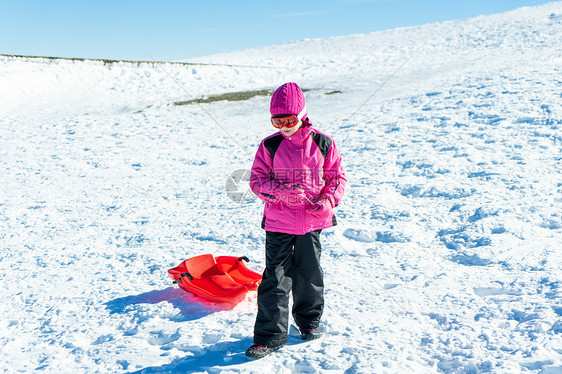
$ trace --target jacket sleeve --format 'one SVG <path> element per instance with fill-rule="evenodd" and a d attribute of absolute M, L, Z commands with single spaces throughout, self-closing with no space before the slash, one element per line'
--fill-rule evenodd
<path fill-rule="evenodd" d="M 275 176 L 273 170 L 273 161 L 270 154 L 264 145 L 263 140 L 258 148 L 252 167 L 250 179 L 250 187 L 253 193 L 262 200 L 271 202 L 275 198 L 275 194 L 279 189 L 279 182 L 275 180 Z"/>
<path fill-rule="evenodd" d="M 321 198 L 328 200 L 331 204 L 334 207 L 338 206 L 343 196 L 347 180 L 345 177 L 345 173 L 341 164 L 341 156 L 334 141 L 332 145 L 327 152 L 324 163 L 324 179 L 326 184 L 321 195 Z"/>

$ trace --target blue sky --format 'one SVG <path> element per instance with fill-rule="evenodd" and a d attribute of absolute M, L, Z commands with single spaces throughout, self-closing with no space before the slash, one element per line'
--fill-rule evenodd
<path fill-rule="evenodd" d="M 395 27 L 419 25 L 439 21 L 466 18 L 484 14 L 491 14 L 521 7 L 544 4 L 551 1 L 529 0 L 390 0 L 240 1 L 216 1 L 212 0 L 186 1 L 167 0 L 155 1 L 136 0 L 50 1 L 0 0 L 0 54 L 10 54 L 140 60 L 150 60 L 149 54 L 158 60 L 174 60 L 311 38 L 318 38 L 376 31 Z"/>

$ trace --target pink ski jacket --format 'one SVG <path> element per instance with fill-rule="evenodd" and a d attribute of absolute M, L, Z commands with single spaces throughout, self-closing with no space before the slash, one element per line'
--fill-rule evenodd
<path fill-rule="evenodd" d="M 314 129 L 311 124 L 306 123 L 306 127 L 300 129 L 290 137 L 285 136 L 282 132 L 278 132 L 264 139 L 258 148 L 251 171 L 250 186 L 252 190 L 265 204 L 262 226 L 266 231 L 278 232 L 299 235 L 320 229 L 324 229 L 336 225 L 336 219 L 333 210 L 341 201 L 347 181 L 341 163 L 341 157 L 333 140 L 328 136 Z M 306 207 L 320 200 L 326 200 L 329 207 L 321 217 L 310 214 Z M 306 197 L 304 201 L 288 201 L 284 192 L 288 189 L 295 189 L 294 185 L 303 189 Z"/>

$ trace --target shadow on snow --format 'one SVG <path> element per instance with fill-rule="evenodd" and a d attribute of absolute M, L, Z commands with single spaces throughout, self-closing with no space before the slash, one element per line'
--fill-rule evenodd
<path fill-rule="evenodd" d="M 176 359 L 169 364 L 158 366 L 144 368 L 138 371 L 130 372 L 130 374 L 153 373 L 175 373 L 198 372 L 206 372 L 215 367 L 220 367 L 244 364 L 250 361 L 244 354 L 246 348 L 252 344 L 252 338 L 250 337 L 237 341 L 233 341 L 218 343 L 199 354 L 192 356 L 180 358 Z"/>
<path fill-rule="evenodd" d="M 175 316 L 169 317 L 163 317 L 178 322 L 195 320 L 219 311 L 224 311 L 233 309 L 244 297 L 228 302 L 218 303 L 209 301 L 186 292 L 178 288 L 170 287 L 165 289 L 152 291 L 136 295 L 118 298 L 105 303 L 106 307 L 112 314 L 116 313 L 123 314 L 128 313 L 135 310 L 135 306 L 142 304 L 155 304 L 163 302 L 168 302 L 178 309 L 179 313 Z"/>
<path fill-rule="evenodd" d="M 245 356 L 245 351 L 253 342 L 251 337 L 235 341 L 231 341 L 218 343 L 191 356 L 176 359 L 169 364 L 145 368 L 132 372 L 128 374 L 163 373 L 209 372 L 219 372 L 229 366 L 239 365 L 254 361 Z M 286 346 L 291 346 L 311 343 L 302 340 L 296 327 L 291 325 Z"/>
<path fill-rule="evenodd" d="M 190 321 L 202 318 L 215 312 L 233 309 L 238 303 L 244 299 L 244 294 L 229 302 L 217 303 L 209 301 L 174 287 L 170 287 L 165 289 L 152 291 L 136 295 L 121 297 L 105 303 L 106 308 L 112 313 L 125 314 L 138 312 L 137 306 L 143 304 L 155 304 L 167 301 L 180 311 L 176 316 L 164 317 L 177 322 Z M 226 366 L 242 364 L 249 360 L 244 354 L 245 350 L 252 342 L 252 337 L 238 341 L 233 341 L 218 343 L 206 349 L 197 350 L 186 357 L 179 358 L 168 364 L 160 366 L 143 368 L 133 373 L 159 373 L 205 371 L 215 366 Z"/>

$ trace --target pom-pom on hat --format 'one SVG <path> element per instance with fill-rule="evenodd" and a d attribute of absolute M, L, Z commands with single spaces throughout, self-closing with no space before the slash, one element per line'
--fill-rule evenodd
<path fill-rule="evenodd" d="M 306 110 L 305 100 L 303 92 L 297 84 L 293 82 L 289 82 L 282 85 L 274 92 L 271 98 L 270 109 L 271 116 L 280 115 L 297 115 L 299 120 L 306 118 L 307 111 Z"/>

